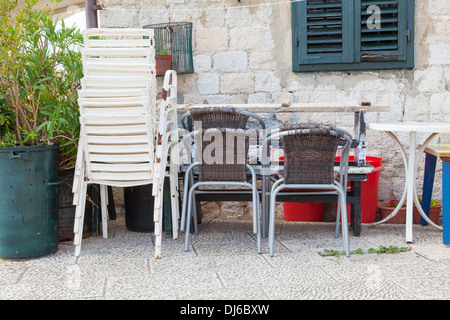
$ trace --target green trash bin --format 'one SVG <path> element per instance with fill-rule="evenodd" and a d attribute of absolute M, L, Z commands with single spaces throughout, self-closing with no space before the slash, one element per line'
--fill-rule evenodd
<path fill-rule="evenodd" d="M 0 258 L 7 259 L 25 259 L 38 257 L 51 254 L 57 251 L 58 243 L 58 196 L 59 174 L 58 170 L 59 146 L 55 145 L 43 146 L 0 148 Z"/>

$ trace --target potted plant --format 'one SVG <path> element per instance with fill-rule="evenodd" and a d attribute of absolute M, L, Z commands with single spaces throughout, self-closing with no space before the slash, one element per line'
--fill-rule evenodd
<path fill-rule="evenodd" d="M 380 212 L 380 218 L 383 219 L 387 217 L 395 210 L 398 205 L 399 201 L 397 200 L 391 200 L 387 202 L 378 202 L 378 208 Z M 436 224 L 438 224 L 441 211 L 442 205 L 438 203 L 435 199 L 432 199 L 430 209 L 429 216 L 430 220 Z M 406 204 L 404 203 L 397 213 L 396 216 L 387 221 L 386 223 L 397 224 L 406 224 Z M 413 224 L 419 224 L 421 216 L 418 210 L 414 204 L 413 209 Z M 420 204 L 422 201 L 421 197 L 418 197 Z"/>
<path fill-rule="evenodd" d="M 2 49 L 0 53 L 0 169 L 2 173 L 0 184 L 0 257 L 16 259 L 36 257 L 53 253 L 57 250 L 58 234 L 58 197 L 59 169 L 73 168 L 78 143 L 79 129 L 79 115 L 77 101 L 77 92 L 82 74 L 81 54 L 79 48 L 83 42 L 82 33 L 76 28 L 66 27 L 63 22 L 54 21 L 52 8 L 33 9 L 39 0 L 25 0 L 25 6 L 18 8 L 16 0 L 5 0 L 0 3 L 0 44 Z M 55 0 L 54 5 L 58 4 L 62 0 Z"/>
<path fill-rule="evenodd" d="M 169 54 L 167 50 L 161 50 L 155 55 L 156 67 L 156 75 L 164 75 L 166 71 L 171 69 L 172 55 Z"/>

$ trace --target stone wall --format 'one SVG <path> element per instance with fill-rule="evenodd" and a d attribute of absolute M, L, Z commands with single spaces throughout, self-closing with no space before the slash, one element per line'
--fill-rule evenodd
<path fill-rule="evenodd" d="M 415 70 L 295 73 L 291 71 L 291 21 L 290 4 L 282 1 L 269 6 L 266 0 L 213 0 L 209 1 L 187 0 L 102 0 L 105 9 L 100 12 L 100 26 L 105 27 L 140 27 L 155 23 L 188 21 L 193 23 L 193 43 L 194 73 L 179 76 L 180 103 L 194 104 L 209 103 L 334 102 L 353 102 L 364 99 L 374 102 L 387 102 L 391 107 L 390 113 L 367 113 L 368 122 L 417 120 L 422 121 L 450 121 L 450 0 L 416 0 L 415 37 Z M 383 170 L 380 177 L 379 199 L 384 200 L 402 197 L 404 182 L 403 161 L 392 140 L 384 133 L 369 131 L 367 135 L 367 155 L 383 158 Z M 272 127 L 282 123 L 295 121 L 331 123 L 351 130 L 353 119 L 352 114 L 310 114 L 280 115 L 269 114 L 265 116 Z M 246 215 L 247 207 L 233 204 L 207 204 L 217 217 L 223 210 L 238 216 Z M 450 135 L 440 135 L 434 142 L 450 143 Z M 436 182 L 434 197 L 441 200 L 441 184 Z M 423 172 L 423 163 L 419 173 L 417 189 L 420 195 Z M 439 181 L 441 167 L 438 163 L 437 181 Z M 418 140 L 424 142 L 425 136 L 419 133 Z M 401 141 L 406 142 L 408 136 L 400 135 Z"/>

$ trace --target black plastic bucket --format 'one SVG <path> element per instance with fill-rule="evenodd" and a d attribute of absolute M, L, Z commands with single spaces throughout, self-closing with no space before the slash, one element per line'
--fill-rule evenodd
<path fill-rule="evenodd" d="M 74 231 L 75 211 L 76 207 L 73 203 L 73 196 L 72 190 L 74 174 L 74 169 L 67 170 L 59 170 L 59 178 L 62 182 L 59 186 L 59 206 L 58 219 L 59 221 L 58 234 L 59 241 L 72 241 L 74 238 Z M 83 239 L 92 236 L 92 217 L 93 219 L 92 211 L 93 211 L 91 202 L 87 198 L 85 209 L 85 214 L 83 230 Z M 89 185 L 87 191 L 89 198 L 93 198 L 91 190 L 93 186 Z"/>
<path fill-rule="evenodd" d="M 154 232 L 154 227 L 153 211 L 154 207 L 154 196 L 152 196 L 152 184 L 139 186 L 124 188 L 125 222 L 127 230 L 138 232 Z"/>
<path fill-rule="evenodd" d="M 59 152 L 59 145 L 45 146 L 0 148 L 0 254 L 0 258 L 9 259 L 23 259 L 34 258 L 54 253 L 58 247 L 58 198 L 59 172 L 58 168 Z"/>

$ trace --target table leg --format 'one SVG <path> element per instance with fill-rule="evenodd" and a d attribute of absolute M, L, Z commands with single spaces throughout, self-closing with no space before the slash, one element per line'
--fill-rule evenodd
<path fill-rule="evenodd" d="M 266 197 L 266 176 L 262 174 L 262 179 L 261 198 L 261 225 L 262 223 L 261 230 L 261 235 L 264 239 L 267 235 L 267 216 Z"/>
<path fill-rule="evenodd" d="M 407 194 L 407 185 L 405 182 L 405 186 L 403 194 L 400 200 L 399 201 L 397 206 L 389 216 L 384 219 L 381 220 L 371 224 L 371 226 L 375 226 L 377 225 L 385 222 L 396 216 L 396 215 L 402 207 L 404 202 L 405 202 Z M 406 176 L 407 175 L 408 169 L 408 157 L 406 152 L 403 146 L 393 132 L 387 131 L 386 133 L 390 136 L 398 147 L 401 153 L 403 159 L 405 171 Z"/>
<path fill-rule="evenodd" d="M 422 207 L 426 215 L 429 216 L 434 181 L 437 158 L 436 156 L 430 154 L 426 154 L 425 163 L 424 180 L 423 184 L 422 201 Z M 429 225 L 422 216 L 419 223 L 423 226 Z"/>
<path fill-rule="evenodd" d="M 403 195 L 394 211 L 389 216 L 382 220 L 374 223 L 370 226 L 374 226 L 382 223 L 394 217 L 402 206 L 406 197 L 407 202 L 406 215 L 406 242 L 411 243 L 413 240 L 412 230 L 413 222 L 413 205 L 415 205 L 424 220 L 435 227 L 442 230 L 443 229 L 430 220 L 428 216 L 424 212 L 418 200 L 415 185 L 416 181 L 415 177 L 417 170 L 420 157 L 426 147 L 439 133 L 432 133 L 421 146 L 416 153 L 417 133 L 415 132 L 410 132 L 409 151 L 409 156 L 396 136 L 390 130 L 385 132 L 392 138 L 399 148 L 403 157 L 406 175 L 406 181 L 405 188 Z M 450 212 L 446 214 L 450 220 Z M 450 221 L 448 220 L 448 227 L 450 230 Z"/>
<path fill-rule="evenodd" d="M 413 225 L 413 201 L 414 191 L 413 193 L 414 183 L 415 164 L 416 146 L 416 141 L 417 133 L 414 131 L 410 133 L 409 150 L 409 154 L 407 172 L 406 182 L 407 186 L 406 185 L 407 190 L 406 209 L 406 243 L 412 243 L 413 239 L 412 225 Z"/>
<path fill-rule="evenodd" d="M 261 206 L 261 236 L 264 238 L 268 236 L 269 223 L 270 203 L 269 201 L 270 197 L 271 184 L 270 181 L 270 168 L 271 164 L 270 157 L 270 144 L 268 140 L 267 142 L 263 143 L 263 147 L 261 155 L 261 175 L 262 179 Z"/>
<path fill-rule="evenodd" d="M 353 229 L 353 235 L 359 237 L 361 233 L 361 221 L 362 217 L 361 208 L 361 200 L 360 202 L 361 196 L 361 181 L 353 181 L 352 184 L 352 190 L 354 193 L 355 201 L 352 206 L 352 211 L 353 217 L 352 215 Z"/>
<path fill-rule="evenodd" d="M 365 119 L 366 113 L 364 110 L 359 110 L 361 111 L 355 112 L 355 138 L 359 140 L 359 144 L 356 149 L 355 156 L 355 160 L 358 164 L 358 166 L 366 166 L 366 123 Z"/>
<path fill-rule="evenodd" d="M 439 226 L 429 219 L 428 215 L 424 212 L 422 206 L 418 200 L 415 184 L 416 180 L 414 178 L 413 197 L 414 203 L 421 216 L 421 219 L 425 220 L 426 222 L 434 227 L 439 229 L 442 230 L 442 227 Z M 415 177 L 417 173 L 420 157 L 428 145 L 439 133 L 432 133 L 425 141 L 421 146 L 417 152 L 415 158 L 417 159 L 415 160 L 414 177 Z"/>
<path fill-rule="evenodd" d="M 269 203 L 268 199 L 270 196 L 270 183 L 269 176 L 263 174 L 262 181 L 261 203 L 261 221 L 262 225 L 261 230 L 261 235 L 263 238 L 267 237 L 268 233 L 269 219 Z"/>
<path fill-rule="evenodd" d="M 442 162 L 442 189 L 443 209 L 442 213 L 443 233 L 443 243 L 450 246 L 450 201 L 449 197 L 450 193 L 450 162 Z"/>

